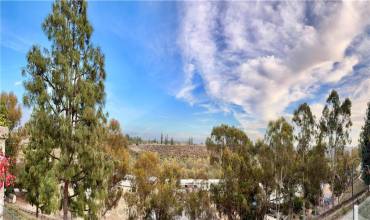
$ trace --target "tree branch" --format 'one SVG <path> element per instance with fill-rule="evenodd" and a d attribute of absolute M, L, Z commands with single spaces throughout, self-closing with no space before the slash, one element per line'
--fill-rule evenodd
<path fill-rule="evenodd" d="M 52 157 L 52 158 L 57 160 L 59 161 L 61 160 L 52 154 L 48 152 L 47 153 L 48 155 Z"/>

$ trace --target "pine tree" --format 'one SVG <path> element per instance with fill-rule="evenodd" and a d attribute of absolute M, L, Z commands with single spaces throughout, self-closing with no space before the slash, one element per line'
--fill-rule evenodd
<path fill-rule="evenodd" d="M 58 201 L 59 197 L 58 192 L 58 181 L 54 172 L 56 171 L 56 164 L 53 160 L 49 160 L 48 152 L 39 148 L 42 145 L 51 147 L 52 142 L 47 140 L 43 139 L 42 134 L 45 133 L 41 130 L 47 130 L 51 128 L 51 124 L 41 120 L 45 119 L 41 114 L 37 121 L 32 121 L 36 119 L 34 116 L 29 123 L 28 129 L 32 135 L 28 146 L 24 150 L 24 162 L 25 160 L 24 169 L 19 177 L 23 188 L 27 190 L 26 199 L 30 204 L 36 206 L 36 217 L 38 217 L 40 211 L 48 214 L 55 211 L 58 207 Z M 34 126 L 38 123 L 43 124 L 42 128 Z"/>
<path fill-rule="evenodd" d="M 362 178 L 364 181 L 366 185 L 370 185 L 370 103 L 369 101 L 366 114 L 365 123 L 363 127 L 362 126 L 362 131 L 360 135 L 360 142 L 359 140 L 360 148 L 359 146 L 360 153 L 362 160 Z"/>
<path fill-rule="evenodd" d="M 103 112 L 105 95 L 104 88 L 105 73 L 104 66 L 104 56 L 99 48 L 94 46 L 91 42 L 92 27 L 87 18 L 87 3 L 83 1 L 75 1 L 57 0 L 53 5 L 51 14 L 47 16 L 42 26 L 44 32 L 51 42 L 51 48 L 49 49 L 33 46 L 27 55 L 27 65 L 21 73 L 26 77 L 24 103 L 33 108 L 32 119 L 31 139 L 32 153 L 38 157 L 43 156 L 52 161 L 51 170 L 41 165 L 40 170 L 44 170 L 46 176 L 54 174 L 54 178 L 61 185 L 60 206 L 63 210 L 63 219 L 68 219 L 69 210 L 73 215 L 81 216 L 91 219 L 98 218 L 107 193 L 107 176 L 111 172 L 112 166 L 101 146 L 103 140 L 105 116 Z M 30 160 L 30 167 L 35 167 L 34 161 Z M 45 184 L 45 180 L 41 179 L 41 185 Z"/>

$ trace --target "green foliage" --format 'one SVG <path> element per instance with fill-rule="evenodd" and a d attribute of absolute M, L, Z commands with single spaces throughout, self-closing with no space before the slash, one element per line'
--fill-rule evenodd
<path fill-rule="evenodd" d="M 10 158 L 16 161 L 20 148 L 20 144 L 21 140 L 25 137 L 25 133 L 23 128 L 18 126 L 20 122 L 22 115 L 22 110 L 17 98 L 15 94 L 11 92 L 10 93 L 2 92 L 0 96 L 0 126 L 5 126 L 9 128 L 9 134 L 6 140 L 5 145 L 5 155 Z M 17 167 L 17 163 L 12 163 L 10 167 L 10 172 L 16 175 L 20 173 L 16 173 Z M 13 192 L 13 187 L 7 187 L 6 192 L 7 194 Z"/>
<path fill-rule="evenodd" d="M 179 190 L 180 171 L 180 167 L 175 163 L 165 163 L 161 168 L 160 175 L 158 180 L 155 184 L 155 189 L 152 193 L 150 197 L 149 209 L 147 210 L 146 217 L 153 212 L 155 215 L 156 219 L 167 220 L 174 219 L 175 215 L 180 215 L 182 211 L 182 194 Z"/>
<path fill-rule="evenodd" d="M 296 188 L 298 184 L 298 178 L 299 162 L 297 154 L 293 146 L 293 127 L 282 117 L 277 120 L 269 122 L 266 132 L 265 139 L 268 144 L 274 153 L 275 176 L 277 195 L 282 196 L 287 200 L 289 216 L 293 211 L 293 199 Z"/>
<path fill-rule="evenodd" d="M 298 173 L 297 177 L 299 178 L 298 181 L 300 187 L 301 185 L 303 195 L 302 202 L 303 203 L 302 207 L 305 206 L 305 203 L 308 198 L 308 196 L 311 192 L 308 191 L 308 187 L 310 186 L 308 174 L 308 170 L 309 160 L 308 154 L 311 150 L 314 136 L 315 132 L 315 119 L 308 104 L 303 102 L 298 108 L 298 109 L 294 111 L 293 119 L 292 119 L 294 126 L 295 130 L 294 134 L 294 138 L 297 142 L 297 149 L 298 165 L 297 169 Z M 298 209 L 293 208 L 295 213 Z M 305 211 L 304 207 L 303 209 L 304 213 Z"/>
<path fill-rule="evenodd" d="M 244 132 L 237 128 L 222 124 L 222 125 L 212 128 L 211 136 L 207 138 L 206 143 L 207 148 L 210 154 L 211 163 L 216 162 L 214 163 L 219 163 L 222 157 L 224 149 L 228 148 L 234 151 L 241 147 L 251 143 L 251 142 L 247 136 Z"/>
<path fill-rule="evenodd" d="M 2 92 L 0 96 L 0 119 L 2 126 L 6 126 L 9 127 L 9 136 L 6 141 L 5 148 L 5 153 L 8 157 L 15 158 L 17 157 L 19 149 L 19 144 L 22 138 L 24 133 L 22 128 L 16 129 L 20 122 L 22 115 L 22 110 L 20 105 L 15 94 L 11 92 L 9 93 Z"/>
<path fill-rule="evenodd" d="M 224 173 L 223 180 L 219 185 L 212 187 L 212 198 L 218 210 L 230 219 L 235 219 L 239 216 L 242 219 L 251 219 L 262 218 L 263 214 L 259 212 L 262 204 L 264 204 L 261 198 L 263 193 L 261 188 L 259 185 L 259 168 L 257 165 L 257 161 L 248 153 L 244 151 L 233 152 L 226 148 L 222 158 L 222 165 Z"/>
<path fill-rule="evenodd" d="M 340 195 L 345 188 L 345 184 L 347 184 L 348 180 L 344 179 L 340 182 L 338 182 L 338 177 L 344 169 L 341 165 L 339 160 L 344 158 L 339 157 L 344 154 L 344 147 L 350 143 L 349 132 L 350 134 L 350 127 L 352 126 L 351 115 L 351 102 L 348 98 L 342 103 L 337 92 L 334 89 L 329 95 L 327 99 L 327 103 L 322 111 L 322 115 L 319 126 L 320 129 L 319 134 L 319 141 L 325 143 L 327 150 L 331 163 L 331 177 L 330 182 L 333 187 L 335 195 Z M 347 178 L 350 178 L 347 174 Z"/>
<path fill-rule="evenodd" d="M 19 125 L 20 120 L 22 116 L 22 111 L 21 107 L 18 102 L 17 98 L 15 94 L 11 92 L 10 93 L 2 92 L 0 96 L 0 126 L 5 126 L 9 127 L 9 130 L 12 131 L 15 127 Z"/>
<path fill-rule="evenodd" d="M 192 192 L 187 192 L 184 197 L 184 207 L 186 214 L 190 219 L 191 220 L 199 220 L 216 219 L 215 212 L 215 211 L 212 207 L 212 205 L 208 191 L 207 191 L 200 189 L 199 190 L 191 191 Z"/>
<path fill-rule="evenodd" d="M 292 120 L 295 126 L 295 139 L 298 143 L 297 144 L 297 149 L 300 156 L 301 156 L 303 160 L 308 150 L 310 149 L 314 135 L 315 130 L 315 120 L 313 115 L 308 104 L 304 103 L 299 106 L 297 110 L 294 111 L 293 118 Z"/>
<path fill-rule="evenodd" d="M 119 182 L 123 180 L 127 172 L 129 164 L 129 155 L 127 149 L 128 141 L 122 133 L 119 122 L 113 118 L 108 125 L 104 149 L 107 154 L 109 158 L 113 163 L 113 172 L 109 175 L 108 186 L 108 195 L 105 199 L 103 214 L 104 215 L 110 210 L 117 206 L 123 194 L 122 189 L 118 186 Z"/>
<path fill-rule="evenodd" d="M 248 219 L 263 218 L 266 208 L 266 200 L 267 196 L 260 185 L 261 182 L 266 181 L 266 174 L 272 174 L 263 171 L 262 167 L 254 153 L 255 150 L 252 143 L 244 132 L 236 128 L 222 125 L 213 129 L 211 137 L 207 139 L 207 147 L 212 150 L 218 153 L 219 163 L 221 163 L 222 171 L 221 183 L 211 187 L 211 198 L 219 212 L 225 215 L 230 219 L 235 219 L 238 217 L 241 219 Z M 262 152 L 261 148 L 257 149 Z"/>
<path fill-rule="evenodd" d="M 181 178 L 202 179 L 217 179 L 221 178 L 221 166 L 218 164 L 209 165 L 209 158 L 199 158 L 185 157 L 183 158 L 164 158 L 162 159 L 162 163 L 171 162 L 175 162 L 180 166 L 181 170 Z"/>
<path fill-rule="evenodd" d="M 304 191 L 304 196 L 311 205 L 315 206 L 319 204 L 319 200 L 322 195 L 321 185 L 329 180 L 329 162 L 325 155 L 325 147 L 322 143 L 318 142 L 307 154 L 306 166 L 306 170 L 307 174 L 304 183 L 303 187 Z"/>
<path fill-rule="evenodd" d="M 350 142 L 349 135 L 350 127 L 352 126 L 351 115 L 351 102 L 348 98 L 342 103 L 337 92 L 333 90 L 327 99 L 327 103 L 322 111 L 322 115 L 319 126 L 320 130 L 320 134 L 323 139 L 327 144 L 328 150 L 332 157 L 331 159 L 334 160 L 335 158 L 335 153 L 338 151 L 343 151 L 344 147 Z"/>
<path fill-rule="evenodd" d="M 303 204 L 303 199 L 299 197 L 297 197 L 295 196 L 293 200 L 293 212 L 296 213 L 300 213 L 302 211 L 304 203 Z"/>
<path fill-rule="evenodd" d="M 180 167 L 174 163 L 164 163 L 161 167 L 158 155 L 150 152 L 145 152 L 140 155 L 134 165 L 133 171 L 135 178 L 133 181 L 133 192 L 129 192 L 124 195 L 129 208 L 130 218 L 159 219 L 172 219 L 182 211 L 181 192 L 179 191 Z"/>
<path fill-rule="evenodd" d="M 22 187 L 27 190 L 26 199 L 32 205 L 36 205 L 36 210 L 37 216 L 40 208 L 43 213 L 51 213 L 55 211 L 59 206 L 58 182 L 55 173 L 56 169 L 55 164 L 52 160 L 49 160 L 49 155 L 45 152 L 39 151 L 37 143 L 42 140 L 36 136 L 32 138 L 38 140 L 32 140 L 24 151 L 25 161 L 24 169 L 20 176 L 20 182 L 22 183 Z"/>
<path fill-rule="evenodd" d="M 270 209 L 284 213 L 290 217 L 295 213 L 301 213 L 303 208 L 318 205 L 322 194 L 321 187 L 323 183 L 332 182 L 335 196 L 339 196 L 348 185 L 351 164 L 354 164 L 354 155 L 344 152 L 344 148 L 349 142 L 349 130 L 352 124 L 350 117 L 351 102 L 348 98 L 341 104 L 338 94 L 334 91 L 329 96 L 320 123 L 316 126 L 315 119 L 308 104 L 304 103 L 295 111 L 292 119 L 294 127 L 283 118 L 269 122 L 266 130 L 265 141 L 258 140 L 253 146 L 244 132 L 233 127 L 222 125 L 213 129 L 211 136 L 207 140 L 207 148 L 213 155 L 213 160 L 221 164 L 222 170 L 221 184 L 212 187 L 211 192 L 212 199 L 218 211 L 231 219 L 250 219 L 261 218 Z M 270 196 L 274 193 L 284 201 L 282 205 L 270 203 Z M 333 164 L 333 157 L 327 158 L 327 153 L 335 152 L 335 159 Z M 335 178 L 328 178 L 335 173 Z M 296 192 L 302 193 L 298 198 Z M 315 132 L 318 126 L 319 131 Z"/>
<path fill-rule="evenodd" d="M 259 196 L 260 200 L 259 207 L 260 211 L 258 212 L 261 214 L 268 212 L 268 207 L 270 207 L 270 197 L 273 192 L 277 187 L 277 183 L 278 182 L 274 181 L 275 177 L 275 168 L 274 159 L 275 157 L 273 149 L 267 145 L 264 141 L 258 139 L 254 146 L 254 156 L 258 161 L 258 165 L 260 166 L 259 173 L 259 179 L 260 187 L 262 187 L 263 191 Z"/>
<path fill-rule="evenodd" d="M 6 115 L 2 112 L 0 112 L 0 126 L 7 127 L 9 126 L 9 123 L 7 119 L 6 120 Z"/>
<path fill-rule="evenodd" d="M 337 154 L 336 173 L 333 186 L 333 191 L 335 196 L 338 197 L 343 193 L 350 184 L 351 173 L 352 171 L 351 165 L 350 156 L 349 152 L 342 152 L 344 153 Z"/>
<path fill-rule="evenodd" d="M 128 144 L 132 145 L 133 144 L 138 145 L 142 143 L 143 143 L 143 142 L 142 138 L 138 136 L 134 137 L 127 134 L 126 133 L 126 138 L 128 142 Z"/>
<path fill-rule="evenodd" d="M 105 116 L 103 112 L 105 94 L 104 89 L 105 72 L 104 65 L 104 56 L 99 48 L 95 47 L 91 42 L 92 27 L 89 23 L 87 13 L 87 3 L 83 1 L 57 1 L 53 3 L 52 11 L 45 20 L 42 26 L 44 32 L 51 42 L 50 49 L 33 46 L 27 55 L 27 64 L 22 73 L 25 78 L 25 90 L 24 103 L 28 106 L 32 106 L 33 111 L 31 117 L 30 145 L 36 157 L 44 157 L 48 161 L 52 161 L 52 169 L 47 169 L 46 164 L 41 163 L 44 176 L 51 176 L 61 184 L 62 189 L 59 197 L 64 219 L 68 219 L 68 211 L 75 215 L 95 220 L 101 213 L 107 193 L 108 181 L 113 165 L 101 146 L 104 140 L 104 130 Z M 26 161 L 32 167 L 36 165 L 34 160 Z M 45 185 L 46 180 L 40 178 L 40 186 Z M 27 149 L 26 154 L 32 151 Z"/>
<path fill-rule="evenodd" d="M 11 130 L 8 137 L 5 142 L 5 155 L 6 155 L 10 158 L 11 158 L 15 161 L 17 161 L 18 155 L 20 154 L 18 153 L 22 151 L 21 141 L 25 139 L 27 134 L 27 132 L 26 128 L 22 127 L 18 127 Z M 10 167 L 10 172 L 17 176 L 21 173 L 18 172 L 18 167 L 21 164 L 13 162 Z M 7 193 L 12 192 L 12 189 L 7 188 Z"/>
<path fill-rule="evenodd" d="M 359 146 L 360 153 L 362 161 L 362 178 L 367 185 L 370 185 L 370 103 L 369 101 L 367 108 L 365 120 L 365 123 L 363 127 L 360 135 Z"/>

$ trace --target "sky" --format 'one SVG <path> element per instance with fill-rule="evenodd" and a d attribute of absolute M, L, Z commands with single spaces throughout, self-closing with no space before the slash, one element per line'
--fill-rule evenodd
<path fill-rule="evenodd" d="M 203 142 L 213 127 L 222 123 L 233 125 L 243 129 L 252 139 L 263 138 L 267 122 L 283 116 L 289 119 L 299 104 L 306 102 L 310 104 L 313 112 L 319 118 L 329 92 L 333 89 L 337 90 L 342 100 L 347 97 L 352 100 L 352 144 L 356 146 L 366 109 L 366 104 L 370 98 L 370 2 L 323 2 L 319 1 L 279 2 L 195 2 L 143 1 L 133 2 L 115 1 L 111 2 L 93 1 L 88 3 L 88 17 L 94 29 L 92 40 L 93 44 L 100 47 L 105 55 L 107 77 L 106 84 L 106 110 L 111 118 L 119 119 L 125 133 L 150 138 L 158 137 L 163 133 L 182 141 L 192 136 L 196 142 Z M 21 70 L 26 64 L 26 54 L 33 44 L 51 47 L 40 25 L 51 10 L 52 2 L 1 1 L 0 78 L 0 91 L 13 91 L 21 101 L 24 92 Z M 22 122 L 29 118 L 31 110 L 25 108 Z"/>

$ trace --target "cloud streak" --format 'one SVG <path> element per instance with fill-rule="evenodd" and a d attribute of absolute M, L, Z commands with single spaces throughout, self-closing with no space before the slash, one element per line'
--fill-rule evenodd
<path fill-rule="evenodd" d="M 364 110 L 370 95 L 354 95 L 367 93 L 370 84 L 368 80 L 363 81 L 363 86 L 356 88 L 357 93 L 348 92 L 353 84 L 352 77 L 356 76 L 361 79 L 369 76 L 363 71 L 353 70 L 357 65 L 367 69 L 365 62 L 368 56 L 369 36 L 365 32 L 369 24 L 366 12 L 370 11 L 370 4 L 366 2 L 346 2 L 203 2 L 199 3 L 189 2 L 183 4 L 183 17 L 178 40 L 183 56 L 185 80 L 178 92 L 177 97 L 185 100 L 192 104 L 204 105 L 204 99 L 198 100 L 197 87 L 202 86 L 208 102 L 224 111 L 231 112 L 241 125 L 251 136 L 258 137 L 268 121 L 275 119 L 280 115 L 290 115 L 289 107 L 298 102 L 309 100 L 315 107 L 318 113 L 318 107 L 330 88 L 336 88 L 344 95 L 350 96 L 354 101 L 354 106 Z M 359 116 L 362 112 L 353 112 L 354 130 L 358 130 Z M 202 78 L 202 85 L 194 81 L 196 74 Z"/>

